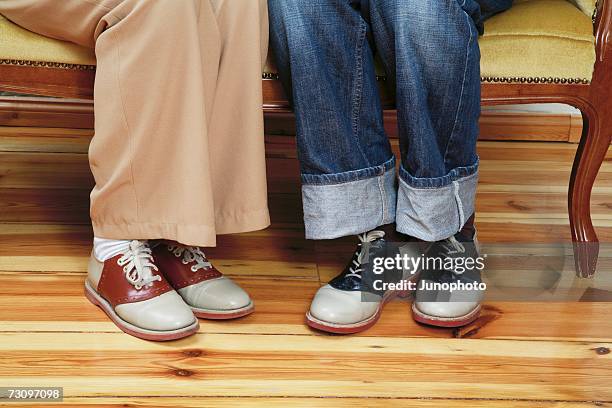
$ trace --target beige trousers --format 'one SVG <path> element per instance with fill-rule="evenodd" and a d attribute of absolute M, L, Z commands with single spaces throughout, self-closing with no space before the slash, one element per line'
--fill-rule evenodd
<path fill-rule="evenodd" d="M 262 108 L 261 72 L 267 51 L 268 34 L 266 0 L 0 0 L 0 13 L 23 27 L 44 35 L 95 48 L 97 63 L 95 90 L 95 134 L 89 150 L 90 166 L 97 184 L 91 194 L 91 217 L 96 237 L 115 239 L 169 239 L 190 245 L 215 246 L 216 235 L 260 229 L 269 225 L 266 190 Z"/>

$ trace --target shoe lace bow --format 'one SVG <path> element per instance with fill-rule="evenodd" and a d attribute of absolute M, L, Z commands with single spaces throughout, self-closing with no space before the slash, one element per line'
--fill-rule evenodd
<path fill-rule="evenodd" d="M 128 248 L 117 261 L 118 265 L 123 267 L 123 271 L 127 280 L 138 290 L 157 281 L 162 281 L 161 275 L 155 275 L 152 271 L 159 271 L 154 262 L 151 249 L 146 242 L 134 240 L 130 242 Z"/>
<path fill-rule="evenodd" d="M 192 272 L 196 272 L 201 269 L 207 270 L 212 268 L 212 264 L 208 260 L 205 255 L 199 247 L 185 246 L 179 246 L 169 245 L 168 248 L 176 257 L 182 257 L 181 262 L 186 265 L 193 262 L 195 263 L 190 268 Z"/>

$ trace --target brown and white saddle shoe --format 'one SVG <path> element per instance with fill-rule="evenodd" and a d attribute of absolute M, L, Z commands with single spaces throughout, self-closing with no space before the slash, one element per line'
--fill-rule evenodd
<path fill-rule="evenodd" d="M 102 262 L 98 261 L 92 254 L 89 262 L 88 275 L 85 284 L 85 295 L 94 304 L 100 307 L 121 330 L 136 337 L 148 340 L 161 341 L 173 340 L 189 336 L 198 330 L 199 324 L 189 307 L 178 294 L 158 272 L 158 267 L 154 264 L 151 250 L 145 241 L 132 241 L 125 252 Z"/>
<path fill-rule="evenodd" d="M 213 266 L 199 247 L 170 244 L 162 242 L 153 248 L 155 260 L 163 272 L 166 278 L 190 307 L 195 315 L 200 318 L 220 320 L 238 318 L 252 313 L 254 309 L 253 301 L 244 290 L 230 279 L 226 277 Z"/>

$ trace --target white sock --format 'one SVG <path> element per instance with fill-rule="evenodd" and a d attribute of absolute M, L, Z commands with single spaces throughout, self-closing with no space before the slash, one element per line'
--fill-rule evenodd
<path fill-rule="evenodd" d="M 125 251 L 129 248 L 130 240 L 117 240 L 94 237 L 93 250 L 94 255 L 97 260 L 103 262 Z"/>

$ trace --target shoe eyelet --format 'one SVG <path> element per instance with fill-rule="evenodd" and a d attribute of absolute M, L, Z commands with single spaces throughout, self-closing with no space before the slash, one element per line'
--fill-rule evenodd
<path fill-rule="evenodd" d="M 193 266 L 190 267 L 192 268 L 190 268 L 192 272 L 197 272 L 198 270 L 194 264 Z"/>
<path fill-rule="evenodd" d="M 189 263 L 184 260 L 181 260 L 181 262 L 183 265 L 187 265 Z"/>

